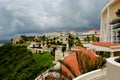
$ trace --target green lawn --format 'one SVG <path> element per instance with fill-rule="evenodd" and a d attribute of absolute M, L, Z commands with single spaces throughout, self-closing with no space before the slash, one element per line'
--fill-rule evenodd
<path fill-rule="evenodd" d="M 19 44 L 15 44 L 15 46 L 29 46 L 29 43 L 27 42 Z"/>
<path fill-rule="evenodd" d="M 48 52 L 44 52 L 44 54 L 33 54 L 33 57 L 37 62 L 38 63 L 41 65 L 46 66 L 44 65 L 49 65 L 51 68 L 54 64 L 53 63 L 54 57 Z"/>

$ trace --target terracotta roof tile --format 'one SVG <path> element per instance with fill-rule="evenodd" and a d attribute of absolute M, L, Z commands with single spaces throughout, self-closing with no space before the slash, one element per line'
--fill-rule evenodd
<path fill-rule="evenodd" d="M 80 72 L 77 59 L 76 57 L 76 53 L 74 53 L 70 55 L 64 59 L 64 63 L 65 62 L 72 67 L 72 68 L 75 72 L 76 74 L 80 74 Z M 81 52 L 81 50 L 84 54 L 89 55 L 92 60 L 94 61 L 99 57 L 92 51 L 94 50 L 86 50 L 82 47 L 78 46 L 74 47 L 73 48 L 73 49 L 77 49 L 78 52 Z M 71 72 L 63 65 L 61 65 L 61 69 L 66 72 L 69 76 L 73 76 Z M 63 78 L 64 78 L 63 74 L 62 77 Z M 79 49 L 79 50 L 78 51 L 78 49 Z"/>
<path fill-rule="evenodd" d="M 87 30 L 84 32 L 96 31 L 96 32 L 100 30 L 94 29 L 89 29 L 91 30 Z"/>
<path fill-rule="evenodd" d="M 74 70 L 76 74 L 80 74 L 80 69 L 79 71 L 78 63 L 76 57 L 76 53 L 75 53 L 71 54 L 71 55 L 64 59 L 64 63 L 65 62 Z M 68 75 L 72 76 L 71 72 L 63 65 L 61 66 L 62 70 L 64 70 Z"/>
<path fill-rule="evenodd" d="M 76 47 L 72 47 L 71 50 L 84 50 L 84 48 L 79 46 L 74 46 Z"/>
<path fill-rule="evenodd" d="M 92 42 L 91 44 L 99 46 L 109 47 L 114 46 L 120 46 L 120 44 L 116 44 L 104 42 Z"/>

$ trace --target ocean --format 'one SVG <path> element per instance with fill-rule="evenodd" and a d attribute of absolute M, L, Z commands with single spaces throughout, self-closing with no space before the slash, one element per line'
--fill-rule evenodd
<path fill-rule="evenodd" d="M 0 42 L 0 47 L 5 44 L 1 43 Z"/>

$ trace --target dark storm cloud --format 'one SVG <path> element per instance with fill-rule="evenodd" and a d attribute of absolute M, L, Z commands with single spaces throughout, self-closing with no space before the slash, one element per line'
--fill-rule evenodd
<path fill-rule="evenodd" d="M 59 31 L 63 29 L 67 29 L 67 31 L 71 30 L 72 29 L 79 31 L 83 31 L 83 30 L 92 28 L 96 28 L 98 29 L 100 25 L 100 13 L 106 1 L 107 0 L 28 0 L 30 1 L 26 0 L 0 0 L 0 36 L 2 36 L 1 39 L 4 38 L 8 38 L 16 36 L 14 35 L 33 33 L 40 33 L 40 34 L 44 33 Z"/>

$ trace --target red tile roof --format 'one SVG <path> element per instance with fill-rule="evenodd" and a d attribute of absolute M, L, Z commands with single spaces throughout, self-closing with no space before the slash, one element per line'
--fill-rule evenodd
<path fill-rule="evenodd" d="M 100 30 L 95 29 L 91 29 L 89 30 L 84 31 L 87 32 L 94 31 L 98 32 Z"/>
<path fill-rule="evenodd" d="M 116 44 L 104 42 L 92 42 L 91 44 L 99 46 L 107 47 L 116 46 L 120 46 L 120 44 Z"/>
<path fill-rule="evenodd" d="M 76 47 L 72 47 L 71 50 L 84 50 L 84 48 L 79 46 L 74 46 Z"/>
<path fill-rule="evenodd" d="M 68 32 L 66 30 L 62 30 L 62 32 Z"/>
<path fill-rule="evenodd" d="M 72 29 L 71 31 L 76 32 L 76 31 Z"/>
<path fill-rule="evenodd" d="M 92 49 L 88 50 L 84 49 L 85 48 L 78 46 L 74 46 L 76 47 L 72 47 L 71 50 L 77 51 L 81 51 L 85 54 L 89 55 L 92 59 L 96 59 L 96 56 L 99 56 L 95 54 L 93 50 Z"/>
<path fill-rule="evenodd" d="M 76 57 L 76 53 L 74 53 L 70 55 L 64 59 L 64 63 L 65 62 L 69 65 L 70 65 L 73 70 L 74 70 L 77 75 L 81 74 L 80 73 L 80 72 L 77 59 Z M 78 53 L 82 51 L 82 53 L 87 54 L 85 55 L 89 55 L 91 60 L 96 61 L 96 59 L 99 57 L 92 51 L 94 50 L 86 50 L 83 48 L 79 46 L 75 46 L 77 47 L 73 47 L 73 49 L 77 49 Z M 61 69 L 66 72 L 69 76 L 73 77 L 72 73 L 63 65 L 61 65 Z M 63 74 L 62 77 L 63 78 L 64 78 Z M 79 50 L 78 51 L 78 49 L 79 49 Z"/>
<path fill-rule="evenodd" d="M 74 70 L 76 74 L 80 74 L 80 69 L 79 71 L 78 63 L 76 59 L 76 54 L 74 53 L 72 54 L 66 58 L 64 59 L 64 63 L 65 62 Z M 72 73 L 63 65 L 61 65 L 61 69 L 67 73 L 68 75 L 73 77 Z M 63 75 L 62 77 L 64 77 Z"/>

